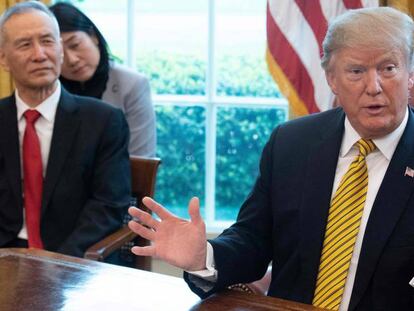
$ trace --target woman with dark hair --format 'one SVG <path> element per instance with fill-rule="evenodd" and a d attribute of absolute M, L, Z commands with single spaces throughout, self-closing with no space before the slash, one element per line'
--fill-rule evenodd
<path fill-rule="evenodd" d="M 105 39 L 94 23 L 82 12 L 71 4 L 61 2 L 51 6 L 50 10 L 54 13 L 58 22 L 64 49 L 64 60 L 60 80 L 63 86 L 72 93 L 85 96 L 95 97 L 121 109 L 124 113 L 130 129 L 130 136 L 129 151 L 131 155 L 155 156 L 156 138 L 155 117 L 148 80 L 142 75 L 126 67 L 116 63 L 111 59 L 108 46 Z"/>

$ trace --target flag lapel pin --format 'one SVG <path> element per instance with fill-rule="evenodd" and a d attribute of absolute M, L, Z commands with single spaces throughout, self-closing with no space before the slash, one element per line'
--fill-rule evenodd
<path fill-rule="evenodd" d="M 414 178 L 414 169 L 407 166 L 405 170 L 404 176 L 408 176 L 412 178 Z"/>

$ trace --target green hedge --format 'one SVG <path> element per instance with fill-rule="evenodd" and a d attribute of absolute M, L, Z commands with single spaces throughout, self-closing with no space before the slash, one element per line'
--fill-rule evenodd
<path fill-rule="evenodd" d="M 150 53 L 146 53 L 137 57 L 137 69 L 144 74 L 150 79 L 153 92 L 159 94 L 192 95 L 204 95 L 206 83 L 206 62 L 202 57 L 195 55 L 173 54 L 160 51 L 153 51 Z M 227 55 L 222 57 L 217 60 L 217 95 L 238 96 L 267 97 L 280 97 L 281 95 L 278 89 L 268 73 L 264 60 L 261 56 L 244 55 L 232 56 Z"/>
<path fill-rule="evenodd" d="M 257 169 L 261 151 L 273 128 L 286 119 L 285 109 L 238 108 L 218 108 L 217 129 L 216 168 L 205 167 L 205 111 L 203 107 L 156 106 L 157 122 L 157 155 L 162 158 L 163 163 L 159 171 L 156 198 L 175 212 L 187 217 L 186 207 L 190 197 L 196 195 L 200 197 L 201 204 L 204 205 L 205 193 L 204 187 L 206 170 L 216 169 L 216 217 L 220 219 L 233 220 L 241 203 L 249 192 L 258 173 Z M 137 58 L 138 70 L 149 77 L 153 93 L 161 94 L 190 95 L 205 95 L 205 81 L 206 63 L 198 57 L 189 55 L 173 55 L 162 52 L 153 52 Z M 278 97 L 281 95 L 271 80 L 261 59 L 244 56 L 242 57 L 225 57 L 218 61 L 218 95 Z"/>

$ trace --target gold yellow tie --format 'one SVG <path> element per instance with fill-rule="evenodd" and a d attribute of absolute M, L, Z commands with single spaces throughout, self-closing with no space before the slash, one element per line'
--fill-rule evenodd
<path fill-rule="evenodd" d="M 365 157 L 376 148 L 374 143 L 370 140 L 360 139 L 357 143 L 359 150 L 359 155 L 354 159 L 341 181 L 332 200 L 329 212 L 318 274 L 313 301 L 312 305 L 332 310 L 338 310 L 342 297 L 353 251 L 365 203 L 368 183 L 368 175 Z"/>

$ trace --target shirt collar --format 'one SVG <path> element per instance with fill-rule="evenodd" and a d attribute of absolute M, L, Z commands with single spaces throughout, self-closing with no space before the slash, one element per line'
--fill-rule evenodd
<path fill-rule="evenodd" d="M 392 132 L 383 137 L 379 138 L 373 140 L 378 150 L 390 161 L 396 148 L 399 141 L 406 127 L 408 120 L 408 107 L 407 107 L 405 115 L 400 125 Z M 345 126 L 344 137 L 342 143 L 340 152 L 340 156 L 343 157 L 349 152 L 354 145 L 361 137 L 352 126 L 347 117 L 345 119 L 344 128 Z"/>
<path fill-rule="evenodd" d="M 58 103 L 60 98 L 61 92 L 61 85 L 58 79 L 57 82 L 57 86 L 54 92 L 47 98 L 35 108 L 41 115 L 45 119 L 50 122 L 54 122 L 55 117 Z M 25 103 L 20 97 L 17 89 L 16 88 L 15 95 L 18 121 L 21 119 L 25 111 L 33 109 Z"/>

